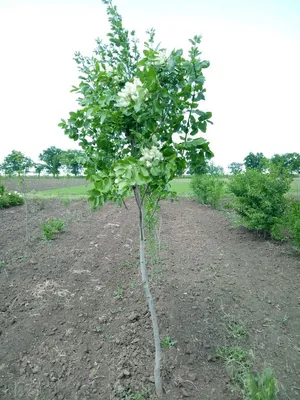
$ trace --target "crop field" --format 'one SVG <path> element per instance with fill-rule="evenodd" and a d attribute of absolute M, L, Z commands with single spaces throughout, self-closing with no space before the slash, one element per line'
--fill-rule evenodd
<path fill-rule="evenodd" d="M 0 398 L 5 400 L 84 399 L 154 399 L 153 368 L 154 350 L 150 318 L 140 281 L 137 220 L 137 210 L 132 198 L 127 201 L 127 209 L 108 204 L 97 210 L 91 210 L 86 200 L 76 198 L 87 194 L 86 182 L 71 179 L 67 187 L 59 187 L 63 180 L 36 179 L 42 186 L 35 185 L 35 190 L 43 190 L 44 196 L 28 196 L 28 205 L 0 210 L 1 231 L 0 244 Z M 159 246 L 148 253 L 151 284 L 156 300 L 163 351 L 163 378 L 166 399 L 238 400 L 244 399 L 236 377 L 243 377 L 247 366 L 258 372 L 269 366 L 278 380 L 279 400 L 300 399 L 299 373 L 300 369 L 300 256 L 288 245 L 266 240 L 232 224 L 225 214 L 200 205 L 186 196 L 178 202 L 163 201 L 160 213 Z M 181 179 L 173 182 L 173 188 L 184 194 L 190 194 L 189 180 Z M 52 240 L 45 240 L 50 221 L 60 222 Z"/>

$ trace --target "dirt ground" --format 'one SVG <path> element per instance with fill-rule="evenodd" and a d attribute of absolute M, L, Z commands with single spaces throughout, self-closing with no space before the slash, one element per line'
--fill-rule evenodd
<path fill-rule="evenodd" d="M 128 392 L 154 394 L 153 373 L 154 349 L 150 319 L 141 285 L 138 264 L 138 243 L 136 209 L 133 201 L 129 201 L 128 210 L 111 205 L 93 212 L 84 201 L 63 204 L 57 200 L 33 200 L 29 203 L 28 226 L 29 241 L 26 243 L 24 206 L 0 211 L 0 400 L 40 400 L 133 399 Z M 183 398 L 194 400 L 236 400 L 242 398 L 240 394 L 232 391 L 232 385 L 223 362 L 215 356 L 217 347 L 235 345 L 253 351 L 256 370 L 270 365 L 279 381 L 279 399 L 300 399 L 300 258 L 290 247 L 264 240 L 244 230 L 233 227 L 231 221 L 221 213 L 202 206 L 189 199 L 184 199 L 177 203 L 164 202 L 161 209 L 160 264 L 152 266 L 150 272 L 152 288 L 155 295 L 162 338 L 169 336 L 176 342 L 175 346 L 163 350 L 163 371 L 165 399 L 176 400 Z M 66 230 L 53 241 L 41 241 L 40 223 L 49 217 L 63 218 L 66 222 Z M 238 340 L 233 338 L 228 328 L 229 319 L 238 321 L 245 326 L 246 334 Z"/>
<path fill-rule="evenodd" d="M 11 178 L 2 178 L 1 184 L 2 182 L 8 191 L 15 191 L 15 190 L 23 192 L 40 191 L 68 187 L 80 185 L 85 185 L 86 183 L 85 178 L 76 177 L 69 177 L 71 178 L 63 177 L 58 178 L 46 177 L 26 177 L 24 185 L 21 190 L 20 181 L 17 177 Z"/>

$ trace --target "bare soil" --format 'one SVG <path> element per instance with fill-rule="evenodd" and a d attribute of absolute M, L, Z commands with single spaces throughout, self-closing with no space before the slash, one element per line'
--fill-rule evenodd
<path fill-rule="evenodd" d="M 25 206 L 0 211 L 0 400 L 37 400 L 134 399 L 124 394 L 148 392 L 152 397 L 154 392 L 153 375 L 154 350 L 150 318 L 141 285 L 138 264 L 138 246 L 137 211 L 132 199 L 128 203 L 129 210 L 110 205 L 93 212 L 83 200 L 64 205 L 57 200 L 31 200 L 28 207 L 28 242 L 25 233 Z M 163 350 L 163 371 L 165 399 L 226 400 L 241 399 L 241 394 L 232 391 L 232 385 L 223 362 L 216 357 L 216 348 L 223 346 L 240 346 L 253 352 L 257 371 L 270 365 L 279 381 L 280 393 L 278 399 L 300 399 L 300 258 L 290 247 L 264 240 L 242 229 L 233 228 L 230 220 L 221 213 L 199 205 L 192 200 L 184 199 L 177 203 L 163 202 L 161 212 L 160 263 L 149 265 L 152 289 L 156 299 L 162 339 L 169 336 L 176 342 L 175 346 Z M 40 224 L 51 216 L 66 220 L 66 230 L 50 242 L 41 240 Z M 239 338 L 233 338 L 227 324 L 233 320 L 245 326 L 246 333 Z"/>
<path fill-rule="evenodd" d="M 55 178 L 49 177 L 31 177 L 27 176 L 24 181 L 24 185 L 20 183 L 20 179 L 16 177 L 10 178 L 3 178 L 1 182 L 5 185 L 6 190 L 11 191 L 26 191 L 24 192 L 39 191 L 62 188 L 81 185 L 86 185 L 87 183 L 85 178 L 81 177 L 68 177 L 70 178 L 64 177 Z"/>

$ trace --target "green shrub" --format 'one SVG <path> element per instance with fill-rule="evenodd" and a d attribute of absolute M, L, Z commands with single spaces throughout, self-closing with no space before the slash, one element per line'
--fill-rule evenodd
<path fill-rule="evenodd" d="M 41 224 L 42 234 L 42 238 L 45 240 L 52 240 L 56 234 L 62 231 L 63 231 L 65 224 L 63 220 L 60 220 L 52 218 Z"/>
<path fill-rule="evenodd" d="M 281 223 L 276 230 L 277 239 L 278 238 L 282 240 L 287 239 L 291 239 L 295 247 L 300 249 L 300 202 L 290 198 L 287 205 L 284 217 Z"/>
<path fill-rule="evenodd" d="M 229 189 L 233 195 L 232 204 L 232 208 L 240 217 L 241 223 L 245 226 L 250 229 L 272 234 L 277 230 L 277 226 L 281 224 L 287 205 L 286 193 L 289 191 L 290 185 L 292 179 L 288 171 L 281 171 L 274 169 L 269 173 L 265 174 L 253 169 L 249 169 L 245 173 L 236 175 L 230 180 Z"/>
<path fill-rule="evenodd" d="M 218 208 L 220 205 L 222 200 L 225 193 L 225 183 L 218 176 L 210 175 L 196 175 L 192 177 L 191 183 L 191 187 L 196 198 L 199 203 L 211 205 L 214 208 Z"/>
<path fill-rule="evenodd" d="M 0 196 L 2 196 L 4 194 L 5 190 L 4 185 L 0 184 Z"/>
<path fill-rule="evenodd" d="M 22 196 L 19 193 L 15 192 L 11 193 L 4 190 L 2 190 L 2 184 L 0 187 L 0 209 L 3 208 L 7 208 L 9 207 L 16 206 L 24 204 L 24 200 Z"/>

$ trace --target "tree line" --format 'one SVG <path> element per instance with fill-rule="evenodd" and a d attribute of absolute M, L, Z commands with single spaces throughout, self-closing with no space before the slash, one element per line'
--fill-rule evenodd
<path fill-rule="evenodd" d="M 27 174 L 29 172 L 33 172 L 39 176 L 43 173 L 49 174 L 55 177 L 59 176 L 62 168 L 69 174 L 76 176 L 82 175 L 85 159 L 83 150 L 64 150 L 51 146 L 42 152 L 39 156 L 40 163 L 36 163 L 30 158 L 24 155 L 22 152 L 14 150 L 4 158 L 3 162 L 0 166 L 0 171 L 7 176 Z M 287 169 L 293 174 L 300 174 L 300 153 L 295 153 L 275 154 L 269 159 L 261 153 L 250 153 L 244 158 L 243 162 L 232 162 L 228 167 L 229 173 L 235 175 L 249 169 L 255 169 L 261 172 L 265 172 L 272 166 Z M 187 174 L 192 175 L 200 175 L 204 174 L 213 175 L 223 175 L 225 171 L 223 167 L 210 162 L 203 157 L 199 157 L 199 154 L 196 153 L 190 157 Z"/>
<path fill-rule="evenodd" d="M 36 163 L 29 157 L 25 156 L 22 152 L 14 150 L 4 158 L 3 162 L 0 166 L 0 171 L 5 175 L 9 176 L 18 175 L 22 175 L 33 172 L 39 176 L 43 173 L 49 174 L 54 177 L 58 177 L 63 169 L 69 174 L 76 176 L 82 175 L 84 160 L 84 152 L 80 150 L 62 150 L 53 146 L 51 146 L 43 151 L 39 156 L 40 162 Z"/>

